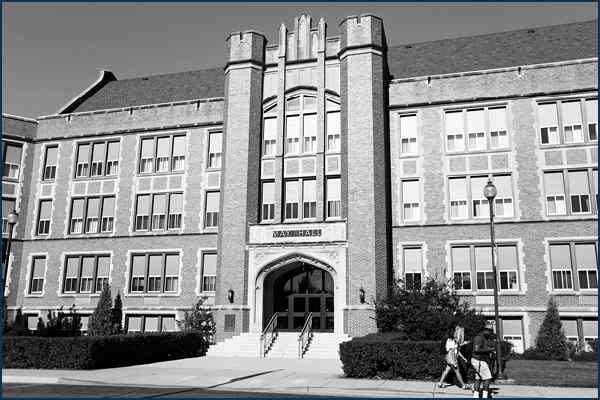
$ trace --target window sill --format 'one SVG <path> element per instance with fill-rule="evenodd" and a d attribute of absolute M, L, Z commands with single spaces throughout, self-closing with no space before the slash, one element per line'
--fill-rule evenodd
<path fill-rule="evenodd" d="M 124 297 L 141 298 L 171 298 L 180 297 L 180 293 L 124 293 Z"/>
<path fill-rule="evenodd" d="M 446 156 L 459 156 L 476 155 L 480 155 L 496 153 L 503 152 L 510 152 L 511 150 L 510 146 L 508 147 L 496 148 L 492 149 L 470 150 L 466 150 L 454 151 L 446 150 Z"/>
<path fill-rule="evenodd" d="M 597 289 L 593 289 L 575 290 L 569 289 L 561 290 L 553 289 L 550 291 L 550 295 L 555 295 L 562 296 L 560 295 L 577 296 L 596 296 L 599 294 L 598 293 Z"/>
<path fill-rule="evenodd" d="M 56 180 L 55 179 L 49 180 L 42 180 L 44 179 L 40 180 L 40 183 L 43 184 L 52 184 L 56 182 Z"/>
<path fill-rule="evenodd" d="M 215 297 L 216 293 L 215 291 L 205 292 L 203 292 L 201 291 L 198 297 Z"/>
<path fill-rule="evenodd" d="M 135 236 L 158 236 L 166 234 L 174 234 L 183 233 L 181 229 L 173 229 L 171 230 L 165 230 L 143 231 L 132 231 L 132 235 Z"/>
<path fill-rule="evenodd" d="M 447 223 L 451 225 L 454 224 L 461 224 L 465 223 L 472 224 L 489 224 L 490 222 L 489 217 L 482 217 L 480 218 L 470 218 L 454 219 L 450 219 Z M 494 222 L 519 222 L 519 219 L 516 217 L 502 217 L 494 216 Z"/>
<path fill-rule="evenodd" d="M 2 181 L 4 182 L 15 183 L 19 183 L 19 178 L 3 177 L 2 176 Z"/>
<path fill-rule="evenodd" d="M 549 221 L 554 221 L 577 220 L 589 220 L 598 219 L 598 214 L 589 213 L 587 214 L 582 214 L 560 215 L 556 215 L 546 216 L 545 215 L 544 220 Z"/>
<path fill-rule="evenodd" d="M 28 298 L 40 298 L 44 297 L 44 293 L 29 293 L 31 294 L 27 294 L 23 297 Z"/>
<path fill-rule="evenodd" d="M 464 296 L 493 296 L 493 290 L 456 290 L 456 294 Z M 518 290 L 511 291 L 501 290 L 497 293 L 499 297 L 506 296 L 524 296 L 528 293 L 522 290 Z"/>
<path fill-rule="evenodd" d="M 182 171 L 173 171 L 157 172 L 139 173 L 141 172 L 136 173 L 136 177 L 140 178 L 151 177 L 165 176 L 178 175 L 183 175 L 185 174 L 185 170 L 180 170 Z"/>
<path fill-rule="evenodd" d="M 109 180 L 113 180 L 118 178 L 118 173 L 113 175 L 96 176 L 90 177 L 75 177 L 71 180 L 74 182 L 96 181 Z"/>
<path fill-rule="evenodd" d="M 94 297 L 98 298 L 100 297 L 100 293 L 62 293 L 58 295 L 58 297 L 63 298 L 87 298 Z"/>
<path fill-rule="evenodd" d="M 222 167 L 206 167 L 205 172 L 216 172 L 221 171 Z"/>
<path fill-rule="evenodd" d="M 408 159 L 419 158 L 421 155 L 417 153 L 412 153 L 408 154 L 400 154 L 398 158 L 401 159 Z"/>
<path fill-rule="evenodd" d="M 541 144 L 540 142 L 540 149 L 543 150 L 555 149 L 572 148 L 587 147 L 592 146 L 596 146 L 598 142 L 599 141 L 596 140 L 592 141 L 574 143 L 570 143 L 550 144 Z"/>

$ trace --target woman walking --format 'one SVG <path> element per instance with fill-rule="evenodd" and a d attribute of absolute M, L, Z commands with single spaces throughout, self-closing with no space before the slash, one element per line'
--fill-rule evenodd
<path fill-rule="evenodd" d="M 464 329 L 460 326 L 456 326 L 456 329 L 451 329 L 448 333 L 448 337 L 445 344 L 446 355 L 445 356 L 446 367 L 442 375 L 438 384 L 438 387 L 442 388 L 449 385 L 444 382 L 450 370 L 453 370 L 460 384 L 461 388 L 466 389 L 470 389 L 464 382 L 459 369 L 458 358 L 461 357 L 464 361 L 464 358 L 459 350 L 462 345 L 465 344 L 464 339 Z"/>

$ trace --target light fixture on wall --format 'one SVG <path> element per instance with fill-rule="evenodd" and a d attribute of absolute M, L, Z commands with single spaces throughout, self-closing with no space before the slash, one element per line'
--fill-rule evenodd
<path fill-rule="evenodd" d="M 233 303 L 234 301 L 234 293 L 233 289 L 229 289 L 228 292 L 228 299 L 230 303 Z"/>
<path fill-rule="evenodd" d="M 365 291 L 362 286 L 359 290 L 359 299 L 361 304 L 364 304 L 365 302 Z"/>

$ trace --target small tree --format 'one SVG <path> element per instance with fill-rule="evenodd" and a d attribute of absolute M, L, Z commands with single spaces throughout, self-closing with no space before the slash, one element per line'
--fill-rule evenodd
<path fill-rule="evenodd" d="M 204 338 L 207 342 L 212 344 L 214 341 L 214 336 L 216 329 L 213 316 L 208 307 L 203 307 L 204 300 L 200 299 L 193 307 L 191 310 L 184 312 L 184 318 L 177 322 L 181 330 L 188 331 L 198 331 L 202 332 Z"/>
<path fill-rule="evenodd" d="M 116 334 L 121 333 L 122 329 L 122 302 L 121 297 L 119 292 L 117 294 L 114 301 L 114 305 L 112 311 L 112 315 L 113 333 Z"/>
<path fill-rule="evenodd" d="M 28 327 L 28 323 L 27 319 L 23 316 L 21 308 L 19 308 L 16 313 L 14 321 L 10 329 L 10 335 L 15 336 L 28 336 L 30 333 Z"/>
<path fill-rule="evenodd" d="M 558 307 L 553 297 L 551 297 L 548 303 L 546 315 L 537 335 L 536 342 L 536 350 L 544 355 L 545 359 L 560 360 L 565 360 L 568 356 L 568 343 L 563 331 L 559 315 Z"/>
<path fill-rule="evenodd" d="M 112 300 L 110 287 L 107 283 L 104 286 L 95 310 L 89 319 L 88 326 L 88 335 L 93 336 L 98 336 L 109 335 L 113 333 L 113 323 Z"/>

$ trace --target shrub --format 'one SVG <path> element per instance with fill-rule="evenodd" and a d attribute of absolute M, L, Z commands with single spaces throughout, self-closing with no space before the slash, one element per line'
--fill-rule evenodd
<path fill-rule="evenodd" d="M 537 335 L 535 349 L 536 352 L 544 355 L 545 359 L 550 360 L 566 360 L 568 357 L 568 343 L 563 331 L 559 316 L 558 308 L 553 298 L 551 297 L 548 303 L 546 315 Z"/>
<path fill-rule="evenodd" d="M 81 318 L 75 311 L 75 306 L 73 305 L 68 314 L 63 313 L 61 306 L 55 315 L 54 311 L 48 311 L 47 318 L 47 323 L 45 323 L 38 317 L 38 326 L 37 335 L 45 337 L 64 337 L 81 336 Z"/>
<path fill-rule="evenodd" d="M 6 335 L 15 336 L 29 336 L 30 334 L 28 327 L 28 323 L 27 319 L 23 316 L 21 308 L 19 308 L 16 313 L 13 323 L 8 326 L 6 331 Z"/>
<path fill-rule="evenodd" d="M 52 338 L 36 337 L 6 337 L 3 344 L 4 368 L 66 369 L 93 369 L 125 366 L 171 360 L 180 358 L 201 356 L 205 354 L 208 346 L 201 333 L 196 332 L 173 332 L 169 333 L 99 336 L 61 337 Z"/>
<path fill-rule="evenodd" d="M 101 294 L 96 307 L 92 315 L 90 316 L 88 324 L 88 335 L 93 336 L 111 335 L 110 334 L 114 333 L 112 302 L 110 287 L 107 283 L 103 287 Z"/>
<path fill-rule="evenodd" d="M 123 315 L 122 310 L 122 302 L 121 298 L 120 293 L 117 293 L 114 301 L 114 305 L 112 309 L 112 317 L 113 333 L 122 333 L 122 319 Z"/>
<path fill-rule="evenodd" d="M 434 379 L 439 377 L 445 366 L 444 357 L 439 351 L 439 341 L 411 341 L 399 340 L 402 336 L 397 333 L 388 333 L 386 334 L 375 334 L 353 339 L 340 344 L 340 356 L 343 366 L 343 371 L 347 377 L 361 378 L 378 377 L 389 379 L 393 378 L 412 379 Z"/>
<path fill-rule="evenodd" d="M 207 343 L 211 344 L 214 343 L 214 335 L 216 331 L 216 328 L 213 316 L 209 309 L 207 307 L 203 307 L 203 301 L 201 298 L 193 307 L 191 310 L 184 312 L 184 318 L 180 321 L 178 321 L 179 328 L 184 331 L 192 331 L 201 332 Z"/>

